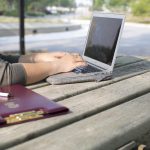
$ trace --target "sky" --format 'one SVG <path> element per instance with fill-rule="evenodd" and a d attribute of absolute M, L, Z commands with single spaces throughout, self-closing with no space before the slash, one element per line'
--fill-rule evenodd
<path fill-rule="evenodd" d="M 92 4 L 92 0 L 76 0 L 77 5 L 82 4 L 87 5 L 91 5 Z"/>

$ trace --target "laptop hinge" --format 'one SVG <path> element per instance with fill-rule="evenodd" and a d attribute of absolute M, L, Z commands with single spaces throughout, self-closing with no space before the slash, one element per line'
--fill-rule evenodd
<path fill-rule="evenodd" d="M 89 62 L 87 63 L 90 64 L 90 65 L 102 70 L 106 70 L 106 69 L 96 65 Z"/>

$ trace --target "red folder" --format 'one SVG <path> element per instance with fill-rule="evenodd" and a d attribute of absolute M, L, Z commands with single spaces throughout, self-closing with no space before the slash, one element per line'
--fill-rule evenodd
<path fill-rule="evenodd" d="M 0 98 L 0 126 L 4 126 L 16 124 L 28 121 L 40 119 L 49 117 L 66 113 L 67 111 L 68 113 L 68 108 L 67 108 L 52 101 L 36 93 L 31 90 L 24 87 L 25 86 L 17 85 L 12 85 L 10 86 L 2 87 L 0 88 L 0 92 L 5 92 L 10 94 L 10 97 L 9 95 L 8 100 L 3 100 L 3 98 Z"/>

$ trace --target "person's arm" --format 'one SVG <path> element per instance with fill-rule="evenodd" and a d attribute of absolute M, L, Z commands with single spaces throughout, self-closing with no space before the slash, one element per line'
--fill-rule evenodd
<path fill-rule="evenodd" d="M 47 62 L 56 61 L 56 60 L 61 58 L 67 53 L 63 52 L 52 52 L 48 53 L 34 53 L 25 55 L 21 55 L 19 59 L 19 62 L 22 63 L 34 63 Z"/>
<path fill-rule="evenodd" d="M 55 66 L 55 63 L 26 63 L 20 64 L 22 63 L 16 63 L 12 64 L 8 62 L 4 61 L 1 61 L 0 64 L 0 86 L 15 84 L 20 84 L 24 85 L 34 83 L 42 80 L 48 76 L 52 74 L 55 74 L 60 72 L 57 66 Z"/>
<path fill-rule="evenodd" d="M 26 72 L 26 83 L 29 84 L 34 83 L 38 81 L 42 80 L 51 75 L 60 73 L 64 72 L 68 72 L 72 70 L 77 67 L 86 65 L 86 64 L 83 60 L 79 55 L 74 55 L 66 54 L 65 56 L 60 59 L 59 59 L 56 61 L 44 63 L 23 63 L 24 68 Z"/>
<path fill-rule="evenodd" d="M 17 83 L 25 85 L 26 83 L 26 73 L 23 66 L 21 65 L 23 64 L 13 63 L 15 64 L 8 63 L 10 62 L 2 61 L 0 58 L 0 86 L 15 84 L 17 84 Z"/>
<path fill-rule="evenodd" d="M 26 84 L 28 84 L 35 83 L 44 79 L 50 75 L 59 73 L 60 72 L 57 66 L 55 66 L 55 63 L 51 63 L 52 62 L 48 63 L 24 63 L 22 64 L 25 70 L 26 74 Z"/>
<path fill-rule="evenodd" d="M 62 58 L 52 62 L 40 63 L 17 63 L 11 64 L 2 60 L 0 62 L 0 86 L 4 85 L 17 84 L 29 84 L 37 82 L 42 80 L 51 75 L 63 72 L 67 72 L 72 70 L 77 67 L 87 65 L 79 55 L 73 55 L 67 54 L 62 57 Z"/>
<path fill-rule="evenodd" d="M 26 73 L 23 66 L 21 65 L 23 64 L 18 64 L 17 61 L 18 63 L 19 56 L 4 55 L 0 54 L 0 86 L 14 84 L 16 83 L 25 84 L 26 80 Z"/>

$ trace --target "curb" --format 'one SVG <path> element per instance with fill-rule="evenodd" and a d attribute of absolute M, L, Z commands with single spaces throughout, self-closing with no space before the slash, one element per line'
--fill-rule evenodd
<path fill-rule="evenodd" d="M 81 29 L 81 25 L 56 25 L 58 26 L 43 27 L 42 27 L 26 28 L 25 30 L 25 34 L 32 34 L 43 33 L 47 33 L 62 32 L 76 30 Z M 19 34 L 19 29 L 17 28 L 7 28 L 7 29 L 5 28 L 1 28 L 0 31 L 0 35 L 1 37 L 8 36 L 15 36 Z"/>

